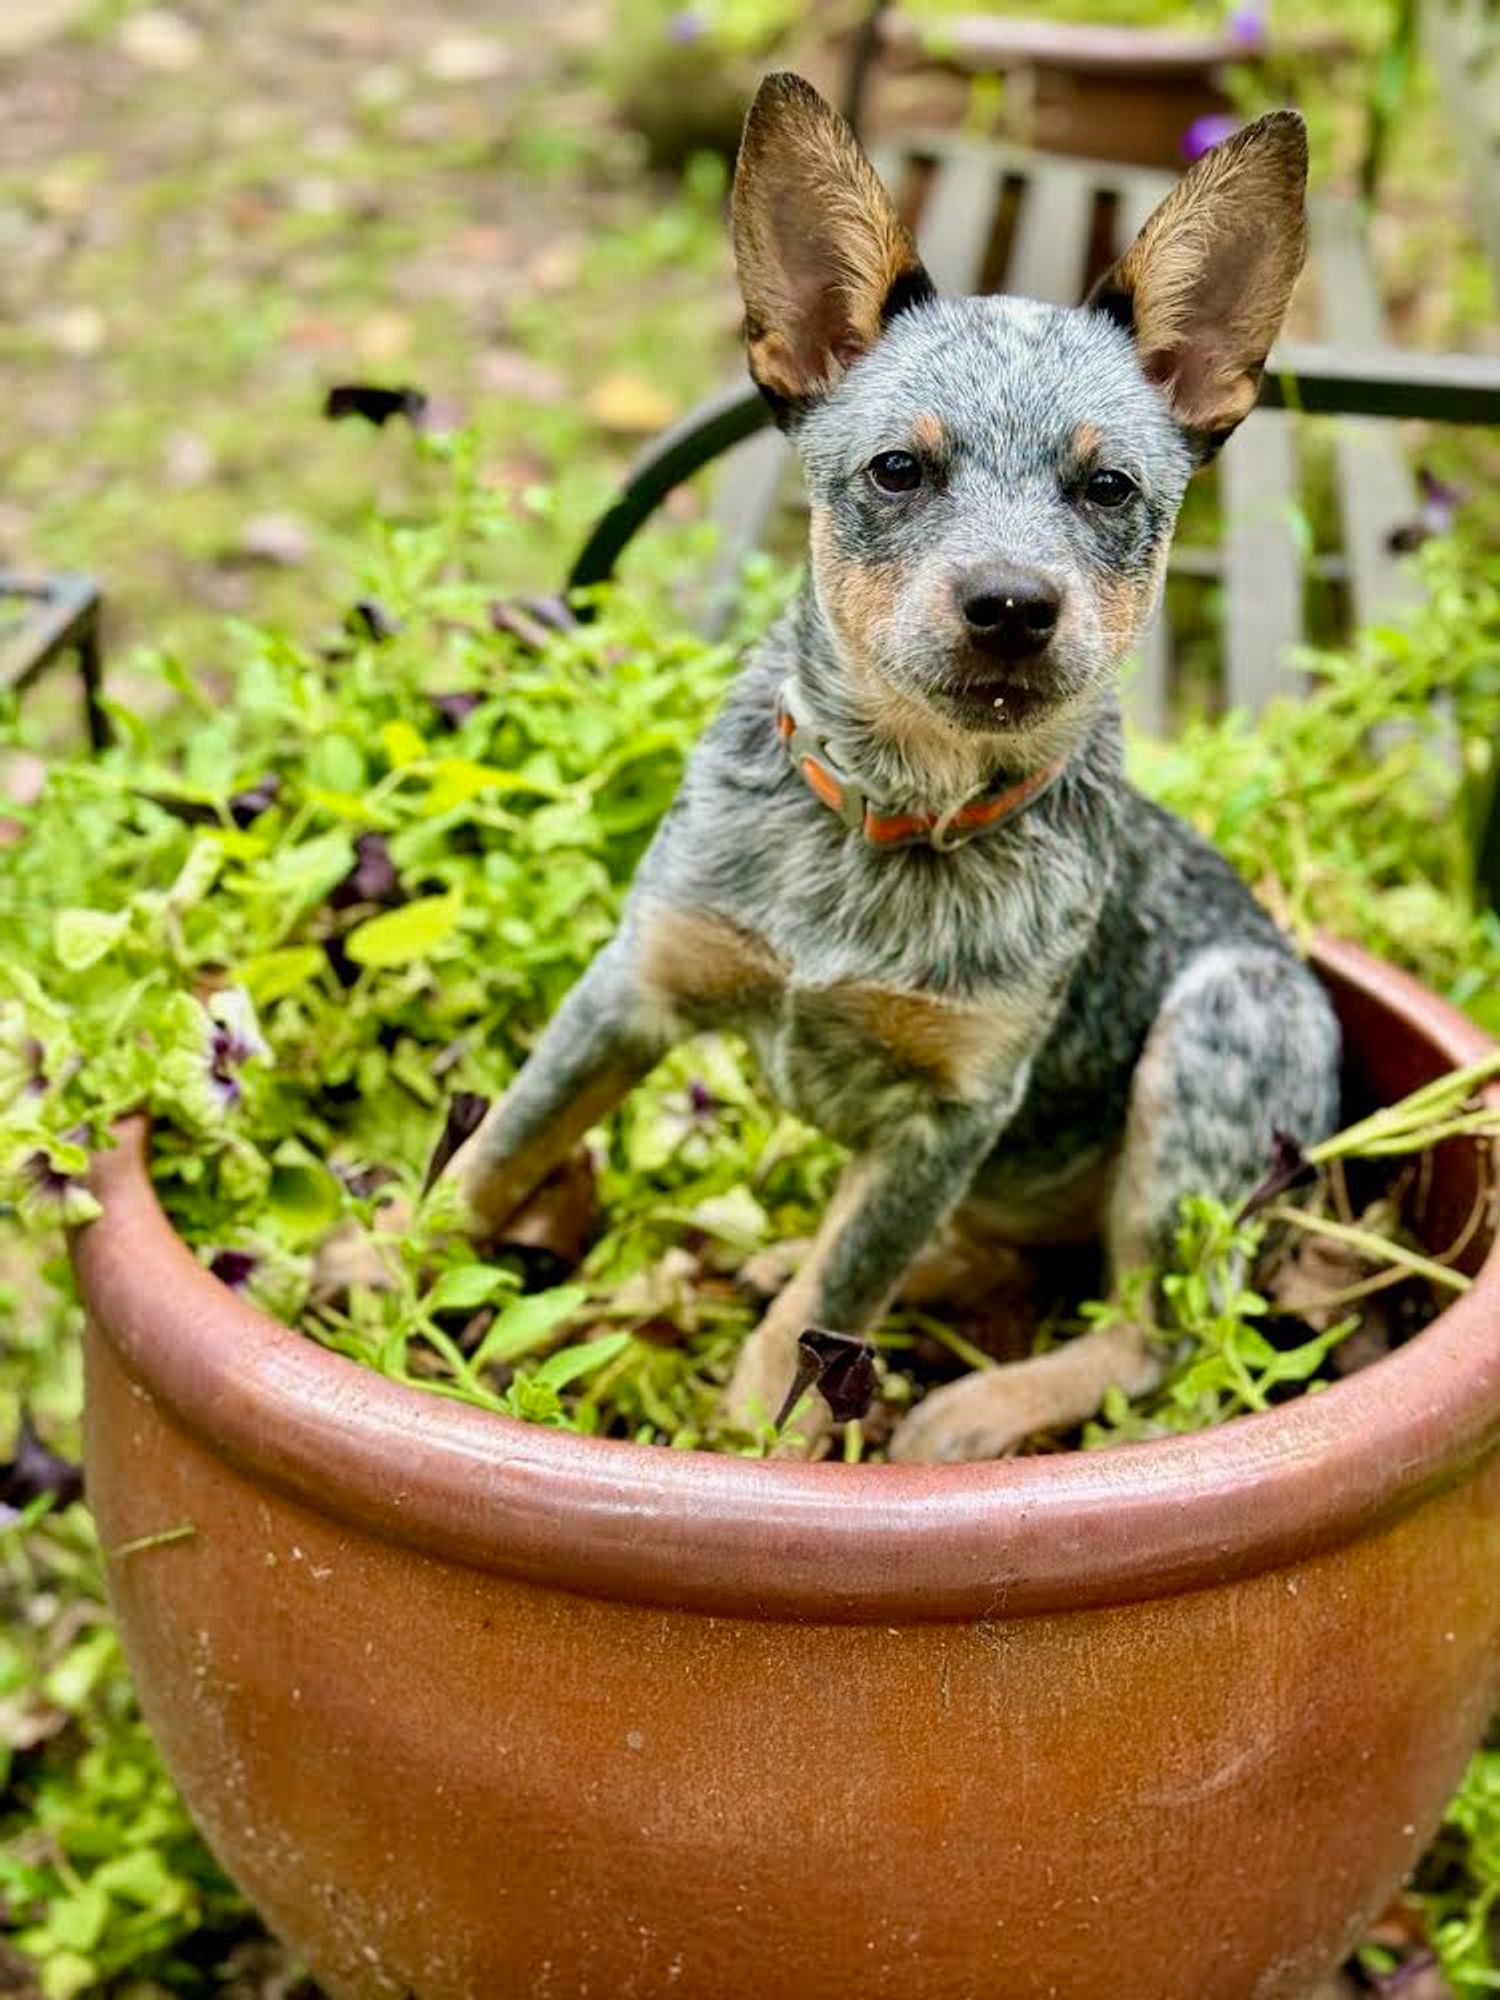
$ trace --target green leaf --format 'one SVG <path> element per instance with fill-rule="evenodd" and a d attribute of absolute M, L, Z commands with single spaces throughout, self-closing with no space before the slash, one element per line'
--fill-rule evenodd
<path fill-rule="evenodd" d="M 514 1299 L 497 1317 L 472 1358 L 471 1366 L 476 1373 L 487 1366 L 514 1361 L 544 1345 L 552 1334 L 587 1302 L 588 1290 L 581 1285 L 570 1285 Z"/>
<path fill-rule="evenodd" d="M 291 946 L 254 956 L 244 962 L 240 980 L 258 1004 L 264 1005 L 298 990 L 315 977 L 327 963 L 326 955 L 320 948 L 311 946 Z"/>
<path fill-rule="evenodd" d="M 424 1309 L 432 1313 L 450 1310 L 473 1310 L 489 1302 L 500 1291 L 509 1288 L 511 1281 L 506 1273 L 493 1266 L 475 1263 L 456 1267 L 443 1273 L 424 1300 Z"/>
<path fill-rule="evenodd" d="M 128 910 L 111 913 L 85 908 L 71 908 L 58 911 L 53 921 L 53 946 L 58 958 L 67 969 L 75 971 L 87 969 L 106 956 L 128 927 L 130 920 Z"/>
<path fill-rule="evenodd" d="M 533 1378 L 538 1383 L 559 1392 L 600 1369 L 630 1346 L 633 1336 L 628 1332 L 615 1332 L 561 1350 L 539 1366 Z"/>
<path fill-rule="evenodd" d="M 428 957 L 447 941 L 457 926 L 464 906 L 461 892 L 455 889 L 443 895 L 427 897 L 371 918 L 352 929 L 345 941 L 346 951 L 353 962 L 372 969 L 391 969 Z"/>

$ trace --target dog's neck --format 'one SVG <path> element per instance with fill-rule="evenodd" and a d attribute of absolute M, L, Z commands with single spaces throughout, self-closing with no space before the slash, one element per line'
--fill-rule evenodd
<path fill-rule="evenodd" d="M 1066 712 L 1028 731 L 979 732 L 951 725 L 847 657 L 808 584 L 791 609 L 790 632 L 801 705 L 868 795 L 901 810 L 942 815 L 1006 781 L 1019 782 L 1045 767 L 1064 764 L 1090 733 L 1097 715 Z"/>

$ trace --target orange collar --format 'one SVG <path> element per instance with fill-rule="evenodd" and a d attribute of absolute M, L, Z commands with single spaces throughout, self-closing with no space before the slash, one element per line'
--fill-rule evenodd
<path fill-rule="evenodd" d="M 776 725 L 790 761 L 814 796 L 874 847 L 884 848 L 926 844 L 941 852 L 1009 823 L 1042 797 L 1061 774 L 1063 764 L 1051 765 L 1001 790 L 986 790 L 950 814 L 888 811 L 869 799 L 840 765 L 800 712 L 792 682 L 786 682 L 778 694 Z"/>

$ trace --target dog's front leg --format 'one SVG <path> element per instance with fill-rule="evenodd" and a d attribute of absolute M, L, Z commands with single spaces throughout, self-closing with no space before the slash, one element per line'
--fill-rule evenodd
<path fill-rule="evenodd" d="M 909 1266 L 965 1196 L 1003 1121 L 991 1113 L 945 1107 L 934 1115 L 891 1130 L 878 1148 L 852 1158 L 802 1265 L 745 1342 L 726 1394 L 724 1414 L 735 1428 L 752 1430 L 777 1416 L 796 1373 L 798 1336 L 811 1325 L 862 1333 L 875 1324 L 899 1288 Z M 816 1397 L 789 1427 L 806 1452 L 814 1450 L 827 1430 L 827 1411 Z"/>
<path fill-rule="evenodd" d="M 665 1051 L 666 1037 L 652 1027 L 628 951 L 619 939 L 602 951 L 559 1008 L 517 1076 L 446 1170 L 460 1185 L 471 1234 L 480 1243 L 491 1240 L 589 1130 L 619 1102 Z"/>

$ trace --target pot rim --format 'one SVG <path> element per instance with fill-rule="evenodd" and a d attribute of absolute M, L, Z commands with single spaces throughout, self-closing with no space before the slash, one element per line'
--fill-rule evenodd
<path fill-rule="evenodd" d="M 588 1594 L 705 1612 L 859 1622 L 1002 1618 L 1132 1601 L 1204 1588 L 1304 1560 L 1380 1525 L 1457 1480 L 1500 1442 L 1500 1233 L 1471 1288 L 1393 1355 L 1317 1393 L 1203 1432 L 1111 1448 L 974 1465 L 868 1466 L 753 1459 L 586 1437 L 521 1422 L 390 1380 L 277 1322 L 219 1283 L 173 1231 L 149 1184 L 144 1124 L 136 1122 L 92 1168 L 103 1215 L 76 1233 L 71 1250 L 89 1320 L 134 1378 L 184 1429 L 241 1472 L 268 1481 L 321 1514 L 435 1557 Z M 1338 983 L 1382 1007 L 1450 1064 L 1471 1063 L 1493 1046 L 1483 1032 L 1413 979 L 1348 943 L 1321 941 L 1315 960 Z"/>

